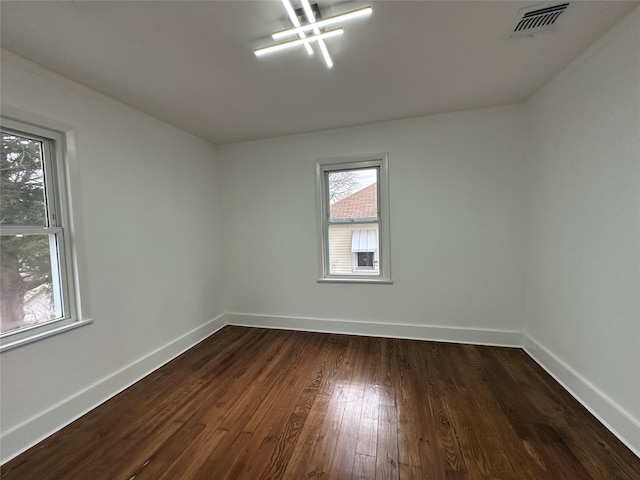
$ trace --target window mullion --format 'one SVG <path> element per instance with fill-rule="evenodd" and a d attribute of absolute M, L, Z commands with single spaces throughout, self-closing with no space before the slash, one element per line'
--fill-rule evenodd
<path fill-rule="evenodd" d="M 51 227 L 29 226 L 0 226 L 0 235 L 5 236 L 27 235 L 50 234 L 58 234 L 63 231 L 62 227 Z"/>
<path fill-rule="evenodd" d="M 330 219 L 326 222 L 330 225 L 354 225 L 363 224 L 380 223 L 380 217 L 372 217 L 370 218 L 355 219 L 339 220 L 332 220 Z"/>

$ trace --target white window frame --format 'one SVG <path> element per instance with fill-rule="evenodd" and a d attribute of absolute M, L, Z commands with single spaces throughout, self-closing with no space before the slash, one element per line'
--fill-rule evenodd
<path fill-rule="evenodd" d="M 52 256 L 52 275 L 57 274 L 59 280 L 53 279 L 53 288 L 61 303 L 61 314 L 59 318 L 0 334 L 0 352 L 4 351 L 90 323 L 91 319 L 81 320 L 79 298 L 77 287 L 77 263 L 71 235 L 72 227 L 70 212 L 68 176 L 69 136 L 63 132 L 5 117 L 0 117 L 0 124 L 3 130 L 24 137 L 42 142 L 45 189 L 48 226 L 0 226 L 0 234 L 5 235 L 28 234 L 39 234 L 54 235 L 56 247 L 55 252 L 57 259 Z"/>
<path fill-rule="evenodd" d="M 389 178 L 388 153 L 379 153 L 328 159 L 321 159 L 316 162 L 316 198 L 318 217 L 318 260 L 319 282 L 362 283 L 391 284 L 390 237 Z M 364 219 L 355 223 L 378 223 L 378 248 L 377 257 L 379 261 L 378 274 L 364 275 L 356 273 L 350 275 L 346 274 L 335 275 L 330 273 L 329 231 L 330 221 L 330 209 L 328 179 L 328 174 L 332 172 L 368 168 L 378 168 L 377 198 L 378 206 L 378 216 L 374 219 Z"/>

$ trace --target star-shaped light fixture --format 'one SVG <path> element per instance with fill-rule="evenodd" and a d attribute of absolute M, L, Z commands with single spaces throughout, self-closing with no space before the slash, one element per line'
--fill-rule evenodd
<path fill-rule="evenodd" d="M 255 54 L 257 57 L 303 45 L 309 55 L 313 55 L 314 51 L 312 44 L 316 44 L 320 51 L 327 67 L 331 68 L 333 64 L 324 40 L 325 39 L 341 35 L 345 32 L 342 27 L 327 30 L 326 28 L 347 21 L 357 18 L 370 15 L 373 11 L 371 6 L 362 8 L 324 19 L 319 18 L 319 9 L 313 9 L 308 0 L 301 0 L 302 7 L 307 23 L 302 25 L 296 13 L 289 0 L 281 0 L 293 26 L 289 29 L 273 33 L 272 38 L 278 40 L 293 38 L 288 40 L 255 50 Z"/>

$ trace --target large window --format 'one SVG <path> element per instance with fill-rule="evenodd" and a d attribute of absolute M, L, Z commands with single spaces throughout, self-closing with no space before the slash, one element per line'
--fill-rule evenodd
<path fill-rule="evenodd" d="M 68 244 L 68 221 L 65 209 L 66 201 L 62 153 L 63 149 L 62 136 L 54 132 L 8 120 L 2 119 L 2 149 L 0 163 L 0 347 L 9 345 L 13 342 L 39 336 L 46 332 L 72 322 L 74 318 Z"/>
<path fill-rule="evenodd" d="M 389 230 L 388 160 L 386 154 L 380 154 L 318 161 L 316 167 L 316 178 L 318 195 L 320 231 L 320 281 L 340 281 L 377 282 L 390 283 Z"/>

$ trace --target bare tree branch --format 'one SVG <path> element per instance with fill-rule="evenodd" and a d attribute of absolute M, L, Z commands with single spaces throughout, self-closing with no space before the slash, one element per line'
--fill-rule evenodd
<path fill-rule="evenodd" d="M 333 204 L 352 194 L 353 192 L 357 191 L 359 185 L 356 174 L 353 172 L 345 171 L 347 172 L 332 172 L 328 174 L 329 196 L 330 204 Z"/>

